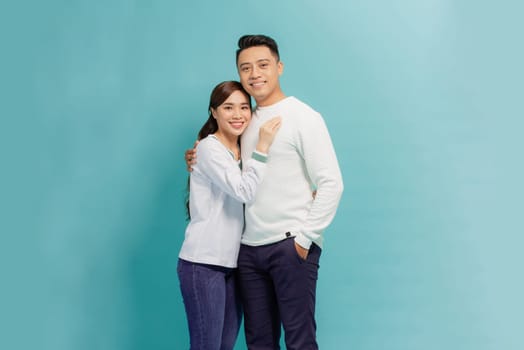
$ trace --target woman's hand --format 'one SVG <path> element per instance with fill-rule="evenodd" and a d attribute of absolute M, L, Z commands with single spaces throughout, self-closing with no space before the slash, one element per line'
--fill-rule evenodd
<path fill-rule="evenodd" d="M 259 140 L 256 149 L 259 152 L 267 154 L 269 150 L 269 148 L 273 142 L 274 138 L 280 127 L 283 119 L 279 116 L 271 119 L 266 122 L 260 127 L 259 134 Z"/>

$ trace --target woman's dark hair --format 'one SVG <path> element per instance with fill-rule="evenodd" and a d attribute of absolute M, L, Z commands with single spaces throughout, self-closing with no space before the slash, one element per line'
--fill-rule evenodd
<path fill-rule="evenodd" d="M 201 140 L 210 135 L 218 131 L 218 125 L 216 120 L 212 114 L 212 109 L 216 109 L 226 101 L 235 91 L 239 91 L 245 95 L 248 100 L 250 110 L 252 107 L 250 95 L 245 91 L 240 82 L 236 81 L 225 81 L 215 86 L 211 93 L 208 109 L 208 118 L 200 130 L 197 139 Z M 189 176 L 188 179 L 186 197 L 186 215 L 188 220 L 190 220 L 189 199 Z"/>
<path fill-rule="evenodd" d="M 218 129 L 218 125 L 216 119 L 213 117 L 211 109 L 215 109 L 224 103 L 224 102 L 233 92 L 238 91 L 242 92 L 248 100 L 251 109 L 251 99 L 248 93 L 244 89 L 240 83 L 236 81 L 226 81 L 217 85 L 213 90 L 211 94 L 208 109 L 208 120 L 204 124 L 200 130 L 198 134 L 198 141 L 206 137 L 211 134 L 215 133 Z"/>
<path fill-rule="evenodd" d="M 238 59 L 239 55 L 242 51 L 251 47 L 259 46 L 263 46 L 268 47 L 271 52 L 275 57 L 277 62 L 281 61 L 280 60 L 278 46 L 275 40 L 265 35 L 243 35 L 238 41 L 238 48 L 236 52 L 236 61 L 238 65 Z"/>

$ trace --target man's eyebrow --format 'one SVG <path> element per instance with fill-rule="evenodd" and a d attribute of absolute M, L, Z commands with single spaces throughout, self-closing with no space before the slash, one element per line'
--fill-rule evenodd
<path fill-rule="evenodd" d="M 268 61 L 270 61 L 270 59 L 266 58 L 263 58 L 259 59 L 255 62 L 258 63 Z M 242 62 L 244 63 L 240 63 L 239 66 L 240 67 L 247 65 L 251 65 L 251 63 L 249 62 Z"/>

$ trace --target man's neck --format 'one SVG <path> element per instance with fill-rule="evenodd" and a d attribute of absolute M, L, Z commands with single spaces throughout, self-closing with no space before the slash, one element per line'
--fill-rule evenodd
<path fill-rule="evenodd" d="M 255 99 L 257 106 L 261 107 L 265 107 L 273 105 L 281 101 L 287 97 L 282 91 L 279 91 L 268 98 L 261 101 L 259 101 Z"/>

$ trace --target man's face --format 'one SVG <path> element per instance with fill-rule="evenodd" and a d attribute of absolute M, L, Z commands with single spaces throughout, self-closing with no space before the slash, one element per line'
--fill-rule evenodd
<path fill-rule="evenodd" d="M 239 73 L 240 81 L 244 88 L 256 101 L 258 106 L 265 106 L 270 105 L 278 101 L 282 98 L 283 94 L 280 88 L 279 81 L 279 77 L 283 70 L 283 64 L 273 55 L 268 47 L 264 46 L 256 46 L 244 50 L 239 54 L 238 59 L 237 68 Z"/>

